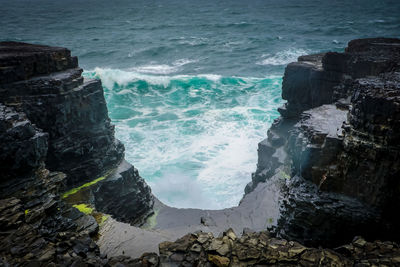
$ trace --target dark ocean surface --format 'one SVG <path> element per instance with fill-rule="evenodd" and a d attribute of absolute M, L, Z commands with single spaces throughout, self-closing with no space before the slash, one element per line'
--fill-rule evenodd
<path fill-rule="evenodd" d="M 78 57 L 86 77 L 102 79 L 111 119 L 116 126 L 116 134 L 125 144 L 127 157 L 151 186 L 155 195 L 167 204 L 178 207 L 193 207 L 215 209 L 237 205 L 243 194 L 244 187 L 251 179 L 251 172 L 256 171 L 257 143 L 266 137 L 266 133 L 273 120 L 279 116 L 276 110 L 283 102 L 281 98 L 281 82 L 285 65 L 301 55 L 326 51 L 342 51 L 350 39 L 368 37 L 400 37 L 400 1 L 313 1 L 273 0 L 257 1 L 175 0 L 155 1 L 117 0 L 0 0 L 0 41 L 11 40 L 67 47 Z"/>

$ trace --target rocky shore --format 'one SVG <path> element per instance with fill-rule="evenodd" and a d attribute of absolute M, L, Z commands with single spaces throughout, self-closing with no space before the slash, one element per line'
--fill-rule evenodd
<path fill-rule="evenodd" d="M 400 257 L 397 207 L 400 199 L 400 135 L 397 131 L 400 126 L 400 39 L 377 38 L 352 40 L 344 53 L 328 53 L 304 56 L 287 66 L 282 84 L 282 96 L 287 102 L 279 111 L 281 115 L 268 132 L 268 138 L 259 143 L 257 168 L 239 206 L 217 211 L 171 208 L 158 201 L 134 167 L 124 160 L 124 147 L 114 136 L 114 128 L 110 122 L 100 80 L 84 79 L 76 57 L 72 57 L 69 49 L 8 42 L 0 42 L 0 223 L 1 227 L 0 266 L 214 266 L 276 265 L 281 266 L 399 266 Z"/>

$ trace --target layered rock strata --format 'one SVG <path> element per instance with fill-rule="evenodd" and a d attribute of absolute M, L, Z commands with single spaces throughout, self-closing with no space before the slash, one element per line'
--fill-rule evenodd
<path fill-rule="evenodd" d="M 13 109 L 0 104 L 0 141 L 2 145 L 0 149 L 1 169 L 0 193 L 1 191 L 0 210 L 1 241 L 0 246 L 0 266 L 16 266 L 28 263 L 37 265 L 55 262 L 62 262 L 67 265 L 75 262 L 93 262 L 101 265 L 103 262 L 99 254 L 99 249 L 89 235 L 95 234 L 99 227 L 93 217 L 82 214 L 74 208 L 68 207 L 60 200 L 59 195 L 67 176 L 60 172 L 50 172 L 44 166 L 47 150 L 47 141 L 48 135 L 32 124 L 23 113 L 17 112 Z"/>
<path fill-rule="evenodd" d="M 38 127 L 49 134 L 49 147 L 45 165 L 50 169 L 62 171 L 68 175 L 67 182 L 70 187 L 100 176 L 107 170 L 116 166 L 123 157 L 124 146 L 114 137 L 114 127 L 111 126 L 100 80 L 86 80 L 81 76 L 82 70 L 78 66 L 78 61 L 76 57 L 71 57 L 69 49 L 25 44 L 18 43 L 0 43 L 0 101 L 5 104 L 24 112 L 31 121 Z"/>
<path fill-rule="evenodd" d="M 114 169 L 123 169 L 121 174 L 113 174 L 112 178 L 102 180 L 93 190 L 102 193 L 92 194 L 91 201 L 99 211 L 103 211 L 127 222 L 133 223 L 140 222 L 152 212 L 153 201 L 150 189 L 134 168 L 123 160 L 124 154 L 124 146 L 114 136 L 114 127 L 110 121 L 100 80 L 84 79 L 76 57 L 72 57 L 70 51 L 64 48 L 33 45 L 23 43 L 3 42 L 0 46 L 0 102 L 8 106 L 13 107 L 19 112 L 23 112 L 30 121 L 48 135 L 48 147 L 45 159 L 46 168 L 63 172 L 67 175 L 66 182 L 68 188 L 81 185 L 96 178 L 104 176 Z M 125 188 L 122 192 L 116 187 Z M 116 205 L 121 208 L 115 209 Z"/>
<path fill-rule="evenodd" d="M 350 241 L 354 234 L 364 235 L 370 238 L 388 238 L 399 240 L 398 221 L 394 203 L 398 203 L 400 191 L 399 168 L 400 139 L 396 130 L 399 126 L 400 60 L 400 39 L 375 38 L 355 40 L 350 42 L 344 53 L 329 53 L 298 57 L 298 61 L 287 66 L 283 80 L 282 95 L 288 102 L 280 109 L 281 117 L 275 121 L 268 133 L 268 138 L 259 144 L 259 158 L 257 168 L 252 181 L 246 188 L 247 193 L 252 191 L 256 185 L 283 171 L 287 179 L 287 198 L 282 204 L 282 215 L 277 230 L 282 236 L 311 244 L 337 245 L 344 240 Z M 369 231 L 372 226 L 375 230 Z"/>
<path fill-rule="evenodd" d="M 98 232 L 98 222 L 103 221 L 98 212 L 95 220 L 93 210 L 106 212 L 121 220 L 131 223 L 141 223 L 152 211 L 153 199 L 150 189 L 133 166 L 123 160 L 124 147 L 114 136 L 114 128 L 110 123 L 100 80 L 84 80 L 75 57 L 71 57 L 69 50 L 62 48 L 33 45 L 23 43 L 3 42 L 0 45 L 0 144 L 0 220 L 2 241 L 0 246 L 1 266 L 16 266 L 28 263 L 36 266 L 57 263 L 67 266 L 77 264 L 106 265 L 108 260 L 101 256 L 98 247 L 92 239 Z M 73 186 L 79 185 L 102 176 L 91 188 L 91 194 L 87 203 L 78 202 L 77 207 L 87 207 L 88 212 L 82 212 L 61 200 L 62 193 Z M 113 207 L 122 203 L 123 207 L 111 210 L 107 207 Z"/>

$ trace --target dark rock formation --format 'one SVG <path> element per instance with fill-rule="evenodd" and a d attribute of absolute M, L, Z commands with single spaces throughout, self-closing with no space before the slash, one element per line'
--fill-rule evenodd
<path fill-rule="evenodd" d="M 106 179 L 98 184 L 98 185 L 94 190 L 94 196 L 96 208 L 124 222 L 128 222 L 135 225 L 141 225 L 148 216 L 153 213 L 152 209 L 154 202 L 150 188 L 146 183 L 139 175 L 138 170 L 125 161 L 123 161 L 115 172 Z M 115 201 L 115 196 L 118 196 L 118 201 Z"/>
<path fill-rule="evenodd" d="M 12 177 L 18 175 L 29 175 L 31 171 L 40 167 L 46 156 L 47 150 L 47 135 L 31 124 L 24 114 L 18 113 L 14 110 L 1 104 L 0 105 L 0 162 L 2 163 L 0 166 L 0 171 L 1 181 L 5 182 Z"/>
<path fill-rule="evenodd" d="M 350 41 L 345 53 L 329 53 L 298 57 L 298 62 L 289 64 L 286 69 L 283 81 L 282 95 L 288 102 L 280 109 L 281 117 L 275 121 L 268 133 L 268 138 L 259 144 L 259 156 L 258 165 L 251 184 L 246 187 L 246 192 L 250 192 L 259 183 L 284 170 L 287 181 L 287 198 L 282 205 L 282 215 L 278 227 L 278 233 L 285 237 L 315 245 L 320 244 L 334 246 L 344 241 L 349 241 L 356 233 L 370 238 L 389 238 L 393 240 L 400 240 L 400 234 L 397 228 L 398 222 L 395 205 L 399 201 L 400 191 L 399 168 L 400 164 L 399 151 L 399 135 L 395 129 L 399 128 L 400 56 L 400 39 L 375 38 Z"/>
<path fill-rule="evenodd" d="M 111 172 L 115 174 L 103 178 L 96 186 L 98 192 L 92 201 L 99 204 L 97 210 L 105 210 L 119 219 L 134 223 L 143 221 L 152 211 L 153 199 L 150 189 L 133 166 L 123 160 L 124 147 L 114 136 L 114 128 L 110 123 L 100 80 L 83 80 L 75 57 L 71 57 L 68 49 L 9 42 L 2 42 L 0 46 L 0 210 L 1 239 L 0 246 L 1 266 L 15 266 L 28 263 L 32 266 L 55 264 L 79 266 L 83 265 L 100 266 L 106 265 L 108 260 L 101 256 L 98 247 L 90 237 L 97 234 L 98 224 L 93 216 L 83 214 L 60 199 L 60 195 L 73 185 L 81 185 L 88 181 Z M 124 208 L 108 210 L 122 204 Z"/>
<path fill-rule="evenodd" d="M 17 112 L 13 109 L 0 104 L 0 141 L 2 145 L 0 151 L 1 166 L 0 195 L 0 221 L 1 231 L 0 254 L 1 258 L 0 265 L 5 266 L 17 266 L 23 263 L 27 263 L 39 265 L 54 262 L 62 262 L 67 266 L 75 261 L 90 262 L 102 265 L 104 261 L 100 258 L 98 248 L 94 242 L 89 236 L 97 232 L 98 226 L 94 219 L 79 212 L 75 208 L 67 207 L 59 198 L 59 193 L 65 182 L 65 174 L 58 172 L 50 172 L 44 168 L 44 161 L 47 150 L 47 135 L 37 128 L 26 118 L 25 114 Z"/>
<path fill-rule="evenodd" d="M 131 165 L 122 162 L 124 155 L 124 146 L 114 136 L 114 127 L 110 122 L 102 88 L 101 81 L 97 80 L 84 79 L 76 57 L 71 57 L 69 49 L 10 42 L 2 42 L 0 46 L 0 101 L 9 106 L 14 107 L 17 111 L 24 112 L 27 118 L 48 135 L 48 151 L 45 159 L 46 167 L 52 170 L 62 171 L 67 174 L 66 182 L 68 187 L 79 185 L 102 176 L 122 164 L 125 172 L 134 174 L 120 176 L 109 181 L 102 181 L 99 191 L 106 195 L 95 194 L 98 211 L 108 212 L 120 219 L 130 222 L 142 221 L 151 211 L 153 202 L 151 192 L 149 188 Z M 126 207 L 115 209 L 116 206 L 121 206 L 122 201 Z M 11 154 L 11 162 L 13 155 L 13 151 L 5 147 Z M 123 187 L 124 191 L 114 190 Z M 107 193 L 113 195 L 107 198 Z"/>
<path fill-rule="evenodd" d="M 114 128 L 110 123 L 110 121 L 100 80 L 84 80 L 81 76 L 82 70 L 78 66 L 77 57 L 70 57 L 70 51 L 64 48 L 51 47 L 16 43 L 0 43 L 1 64 L 0 81 L 0 101 L 26 113 L 27 117 L 38 127 L 49 134 L 49 148 L 46 165 L 49 169 L 63 171 L 68 175 L 67 182 L 70 187 L 100 176 L 107 170 L 116 166 L 123 157 L 124 146 L 114 137 Z"/>

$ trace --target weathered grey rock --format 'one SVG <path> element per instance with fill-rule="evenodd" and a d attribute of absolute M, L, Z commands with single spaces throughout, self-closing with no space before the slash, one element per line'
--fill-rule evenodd
<path fill-rule="evenodd" d="M 137 169 L 124 160 L 118 167 L 116 171 L 106 179 L 98 183 L 98 184 L 94 191 L 94 201 L 95 205 L 98 210 L 111 215 L 117 219 L 126 222 L 136 225 L 141 225 L 147 217 L 153 213 L 152 209 L 154 202 L 149 186 L 146 183 L 143 178 L 140 177 Z"/>
<path fill-rule="evenodd" d="M 5 84 L 17 81 L 29 79 L 31 77 L 38 75 L 47 74 L 72 68 L 77 67 L 78 63 L 77 57 L 71 57 L 69 49 L 58 47 L 53 47 L 13 42 L 1 42 L 0 47 L 0 83 Z"/>
<path fill-rule="evenodd" d="M 15 110 L 0 103 L 0 163 L 0 178 L 3 183 L 11 179 L 17 175 L 30 175 L 32 170 L 34 170 L 40 167 L 47 154 L 47 134 L 41 131 L 26 118 L 25 114 L 16 112 Z"/>
<path fill-rule="evenodd" d="M 400 39 L 375 38 L 351 41 L 344 53 L 329 53 L 298 57 L 298 61 L 287 66 L 283 80 L 282 95 L 288 102 L 279 110 L 282 116 L 275 121 L 268 133 L 268 138 L 259 144 L 259 155 L 257 169 L 253 176 L 252 183 L 246 187 L 245 193 L 251 192 L 258 184 L 281 172 L 288 178 L 287 200 L 282 203 L 282 216 L 277 230 L 282 236 L 311 244 L 337 245 L 344 240 L 349 241 L 355 233 L 371 238 L 390 238 L 394 240 L 400 240 L 395 204 L 399 202 L 400 189 L 399 172 L 399 133 L 395 129 L 399 128 L 399 101 Z M 367 228 L 372 225 L 376 228 L 373 232 Z M 295 176 L 301 177 L 290 181 Z"/>
<path fill-rule="evenodd" d="M 124 153 L 124 147 L 114 136 L 114 126 L 110 123 L 102 86 L 100 80 L 82 79 L 82 70 L 78 66 L 76 58 L 71 57 L 69 50 L 62 48 L 32 45 L 23 43 L 3 42 L 0 46 L 0 55 L 2 70 L 15 73 L 10 79 L 5 79 L 0 82 L 0 101 L 12 106 L 19 112 L 24 112 L 27 118 L 43 131 L 43 136 L 47 137 L 46 149 L 47 155 L 42 152 L 47 168 L 67 173 L 66 182 L 68 187 L 80 185 L 98 178 L 118 167 L 124 166 L 118 175 L 101 183 L 97 190 L 105 195 L 96 194 L 96 202 L 99 206 L 99 210 L 108 211 L 117 218 L 129 222 L 142 222 L 152 211 L 153 199 L 150 189 L 134 168 L 123 161 Z M 25 135 L 29 134 L 29 129 L 20 126 L 13 131 L 18 130 L 20 135 L 25 130 Z M 6 162 L 22 164 L 10 157 Z M 12 155 L 16 154 L 8 147 L 4 147 Z M 15 169 L 24 170 L 17 165 Z M 41 151 L 33 151 L 29 153 L 38 153 Z"/>
<path fill-rule="evenodd" d="M 82 213 L 60 200 L 60 193 L 66 191 L 65 185 L 82 184 L 88 180 L 92 180 L 120 165 L 123 158 L 123 146 L 114 136 L 114 128 L 110 123 L 100 81 L 83 79 L 76 58 L 70 56 L 70 51 L 64 48 L 51 47 L 9 42 L 2 42 L 0 46 L 0 113 L 0 219 L 1 232 L 0 251 L 1 264 L 7 266 L 105 266 L 108 261 L 101 256 L 98 247 L 90 237 L 97 234 L 98 225 L 94 217 Z M 136 210 L 130 211 L 130 215 L 139 220 L 151 212 L 153 202 L 150 190 L 143 180 L 132 166 L 123 162 L 128 167 L 120 172 L 121 179 L 115 179 L 113 189 L 125 189 L 112 192 L 114 198 L 108 200 L 115 205 L 120 200 L 127 209 L 135 206 Z M 138 262 L 157 265 L 157 257 L 148 255 Z M 66 171 L 67 175 L 61 172 L 50 172 L 47 168 Z M 101 186 L 104 191 L 110 181 L 104 181 Z"/>
<path fill-rule="evenodd" d="M 288 101 L 283 108 L 279 109 L 281 115 L 288 118 L 298 116 L 302 111 L 322 105 L 332 103 L 333 98 L 334 88 L 340 81 L 342 78 L 342 74 L 337 72 L 328 72 L 324 70 L 321 61 L 324 55 L 320 54 L 318 55 L 301 57 L 299 62 L 291 63 L 286 67 L 282 85 L 282 98 Z"/>
<path fill-rule="evenodd" d="M 84 80 L 81 76 L 82 70 L 78 68 L 77 59 L 70 56 L 70 51 L 64 48 L 50 47 L 8 42 L 2 42 L 0 46 L 0 54 L 2 70 L 12 69 L 15 77 L 0 82 L 0 102 L 13 106 L 19 110 L 25 112 L 30 121 L 49 134 L 49 146 L 46 164 L 48 168 L 65 172 L 68 176 L 67 181 L 68 185 L 76 185 L 96 178 L 119 163 L 123 157 L 124 146 L 114 137 L 114 128 L 110 123 L 100 80 Z"/>
<path fill-rule="evenodd" d="M 378 210 L 356 199 L 339 194 L 330 192 L 326 192 L 319 190 L 317 185 L 300 177 L 296 176 L 287 181 L 288 190 L 287 199 L 283 206 L 281 218 L 278 223 L 278 231 L 279 236 L 292 240 L 311 245 L 322 244 L 325 246 L 334 247 L 352 240 L 353 236 L 367 232 L 370 238 L 379 238 L 382 234 L 383 228 L 381 215 Z M 369 229 L 380 229 L 380 231 L 372 231 Z"/>
<path fill-rule="evenodd" d="M 342 124 L 347 121 L 348 110 L 339 109 L 334 105 L 322 105 L 322 106 L 303 112 L 301 116 L 301 120 L 294 126 L 289 137 L 287 147 L 292 159 L 292 172 L 299 174 L 304 178 L 311 181 L 320 187 L 329 182 L 331 178 L 329 174 L 337 168 L 337 163 L 336 159 L 338 155 L 343 149 L 342 143 L 343 141 Z"/>
<path fill-rule="evenodd" d="M 27 119 L 24 113 L 17 112 L 12 108 L 0 104 L 0 141 L 2 145 L 0 152 L 1 165 L 1 173 L 0 188 L 1 192 L 0 207 L 0 223 L 2 239 L 0 243 L 0 255 L 5 265 L 17 266 L 23 264 L 48 264 L 52 262 L 59 262 L 68 265 L 68 260 L 60 259 L 61 255 L 75 251 L 79 248 L 78 254 L 84 260 L 91 253 L 98 258 L 99 250 L 87 233 L 94 233 L 98 227 L 93 218 L 79 213 L 79 216 L 73 219 L 63 215 L 64 211 L 69 210 L 58 197 L 60 190 L 63 186 L 66 178 L 65 173 L 51 172 L 44 168 L 44 161 L 47 150 L 47 136 Z"/>

